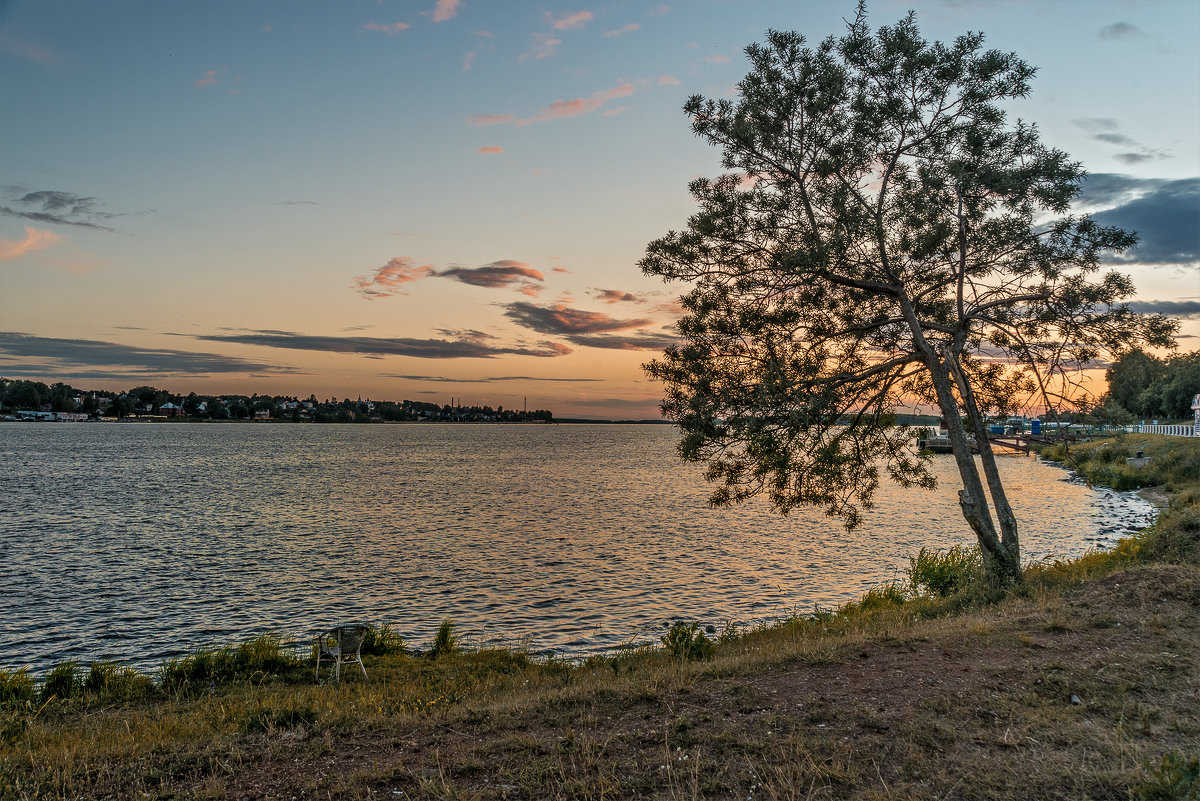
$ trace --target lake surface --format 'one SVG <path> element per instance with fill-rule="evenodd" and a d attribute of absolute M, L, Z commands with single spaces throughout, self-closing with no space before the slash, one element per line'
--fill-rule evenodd
<path fill-rule="evenodd" d="M 146 668 L 203 644 L 226 644 L 270 629 L 294 636 L 343 622 L 390 623 L 415 646 L 425 647 L 443 618 L 455 619 L 477 644 L 523 640 L 532 648 L 576 656 L 628 643 L 654 641 L 671 619 L 752 622 L 853 600 L 874 585 L 898 577 L 921 546 L 945 547 L 973 541 L 956 505 L 957 477 L 951 457 L 934 457 L 941 487 L 933 492 L 882 485 L 862 528 L 848 535 L 838 522 L 806 508 L 782 518 L 758 500 L 730 509 L 709 510 L 700 468 L 675 457 L 676 429 L 666 426 L 570 425 L 448 425 L 84 424 L 6 423 L 0 425 L 0 628 L 6 645 L 0 666 L 42 669 L 61 660 L 110 658 Z M 1029 457 L 1005 457 L 1000 464 L 1019 521 L 1026 560 L 1072 556 L 1105 545 L 1152 518 L 1152 508 L 1139 498 L 1073 484 L 1065 471 Z"/>

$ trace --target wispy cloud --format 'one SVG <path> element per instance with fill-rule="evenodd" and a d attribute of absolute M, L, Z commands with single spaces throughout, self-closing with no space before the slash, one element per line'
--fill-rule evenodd
<path fill-rule="evenodd" d="M 432 265 L 415 265 L 412 259 L 405 257 L 395 257 L 377 269 L 372 277 L 359 276 L 353 287 L 367 298 L 390 297 L 400 293 L 397 287 L 409 282 L 433 275 L 436 271 Z"/>
<path fill-rule="evenodd" d="M 470 285 L 488 288 L 501 288 L 514 285 L 524 288 L 531 286 L 532 281 L 544 281 L 544 274 L 525 263 L 507 259 L 493 262 L 477 268 L 453 267 L 434 273 L 440 277 L 451 278 Z"/>
<path fill-rule="evenodd" d="M 467 124 L 478 127 L 501 124 L 512 124 L 518 127 L 526 126 L 534 123 L 585 115 L 598 110 L 613 99 L 631 96 L 636 89 L 630 82 L 623 81 L 613 88 L 597 91 L 585 98 L 578 98 L 570 100 L 556 100 L 529 118 L 516 118 L 512 113 L 474 115 L 466 118 Z"/>
<path fill-rule="evenodd" d="M 23 228 L 26 236 L 20 240 L 13 240 L 5 238 L 0 238 L 0 262 L 12 260 L 31 252 L 47 248 L 62 240 L 59 235 L 49 231 L 44 231 L 27 226 Z"/>
<path fill-rule="evenodd" d="M 51 190 L 28 192 L 16 187 L 9 187 L 9 191 L 16 193 L 10 196 L 14 203 L 24 207 L 15 209 L 8 206 L 0 206 L 0 215 L 26 219 L 43 223 L 75 226 L 107 231 L 114 230 L 94 221 L 113 218 L 119 215 L 100 211 L 95 197 L 85 197 L 66 192 Z"/>
<path fill-rule="evenodd" d="M 680 85 L 680 80 L 670 75 L 662 75 L 657 78 L 655 82 L 657 86 Z"/>
<path fill-rule="evenodd" d="M 1137 26 L 1130 23 L 1121 21 L 1105 26 L 1099 30 L 1098 37 L 1103 40 L 1136 39 L 1145 38 L 1145 35 Z"/>
<path fill-rule="evenodd" d="M 726 64 L 732 62 L 729 57 L 722 54 L 715 54 L 705 58 L 703 62 L 710 64 Z"/>
<path fill-rule="evenodd" d="M 400 356 L 437 359 L 446 358 L 494 358 L 505 355 L 517 355 L 549 358 L 569 354 L 572 349 L 560 343 L 546 341 L 530 344 L 492 345 L 475 338 L 455 339 L 432 339 L 324 336 L 272 330 L 251 330 L 241 333 L 194 336 L 200 340 L 285 349 L 369 355 Z"/>
<path fill-rule="evenodd" d="M 394 35 L 411 27 L 408 23 L 398 22 L 387 24 L 382 24 L 376 23 L 373 20 L 361 26 L 363 31 L 371 31 L 384 33 L 388 35 Z"/>
<path fill-rule="evenodd" d="M 582 10 L 560 18 L 555 18 L 548 12 L 544 12 L 547 23 L 556 31 L 577 30 L 582 28 L 593 19 L 593 15 L 591 11 Z"/>
<path fill-rule="evenodd" d="M 606 303 L 611 304 L 626 302 L 642 302 L 643 299 L 631 293 L 609 289 L 596 289 L 593 293 L 593 297 Z"/>
<path fill-rule="evenodd" d="M 1127 164 L 1136 164 L 1148 161 L 1170 158 L 1170 154 L 1165 151 L 1151 148 L 1120 132 L 1119 122 L 1112 118 L 1080 118 L 1073 120 L 1074 124 L 1089 134 L 1091 139 L 1116 146 L 1131 149 L 1114 154 L 1113 158 Z"/>
<path fill-rule="evenodd" d="M 403 294 L 398 288 L 404 284 L 429 277 L 440 277 L 455 280 L 469 285 L 493 289 L 510 288 L 529 296 L 535 296 L 541 292 L 540 282 L 544 281 L 544 274 L 526 263 L 509 259 L 498 260 L 475 268 L 456 266 L 440 270 L 429 264 L 418 266 L 409 257 L 395 257 L 381 267 L 369 278 L 361 275 L 354 280 L 353 288 L 369 300 Z"/>
<path fill-rule="evenodd" d="M 465 378 L 421 375 L 394 375 L 390 377 L 408 380 L 441 383 L 491 383 L 517 381 L 524 382 L 579 383 L 590 383 L 603 381 L 603 379 L 591 378 L 543 377 L 521 375 L 511 376 L 496 376 Z"/>
<path fill-rule="evenodd" d="M 519 325 L 539 333 L 563 336 L 602 333 L 639 328 L 651 323 L 646 319 L 617 319 L 601 312 L 593 312 L 566 307 L 562 304 L 547 307 L 525 302 L 514 302 L 504 306 L 506 316 Z"/>
<path fill-rule="evenodd" d="M 0 332 L 0 355 L 23 360 L 37 359 L 39 364 L 24 364 L 26 368 L 40 370 L 43 375 L 77 374 L 78 370 L 101 371 L 123 375 L 190 375 L 248 373 L 293 374 L 299 372 L 290 367 L 216 354 L 165 349 L 145 348 L 95 340 L 40 337 L 16 332 Z M 9 364 L 2 364 L 0 370 L 9 371 Z"/>
<path fill-rule="evenodd" d="M 503 154 L 504 150 L 502 146 L 484 146 L 486 147 L 475 148 L 474 152 L 487 155 L 494 154 Z"/>
<path fill-rule="evenodd" d="M 628 23 L 620 28 L 613 30 L 605 31 L 603 36 L 607 38 L 613 38 L 622 36 L 640 29 L 640 25 L 636 23 Z"/>
<path fill-rule="evenodd" d="M 634 333 L 622 334 L 591 335 L 585 334 L 571 335 L 566 338 L 574 344 L 585 347 L 616 350 L 661 351 L 672 345 L 678 344 L 678 338 L 668 334 L 639 331 Z"/>
<path fill-rule="evenodd" d="M 549 33 L 531 33 L 534 43 L 530 50 L 522 54 L 518 57 L 518 61 L 524 62 L 530 59 L 538 60 L 553 56 L 557 51 L 557 47 L 562 44 L 562 40 Z"/>
<path fill-rule="evenodd" d="M 514 121 L 514 115 L 509 113 L 501 114 L 483 114 L 470 116 L 466 118 L 468 124 L 477 127 L 484 127 L 494 125 L 510 123 Z"/>
<path fill-rule="evenodd" d="M 62 60 L 57 51 L 47 47 L 22 40 L 15 39 L 0 30 L 0 50 L 13 54 L 25 60 L 45 66 L 57 66 Z"/>
<path fill-rule="evenodd" d="M 460 4 L 460 0 L 437 0 L 432 16 L 434 22 L 445 22 L 457 16 Z"/>
<path fill-rule="evenodd" d="M 648 16 L 661 16 L 670 12 L 670 5 L 662 4 L 646 12 Z"/>
<path fill-rule="evenodd" d="M 217 84 L 218 82 L 215 70 L 207 70 L 202 78 L 196 80 L 193 84 L 197 87 L 204 87 Z"/>

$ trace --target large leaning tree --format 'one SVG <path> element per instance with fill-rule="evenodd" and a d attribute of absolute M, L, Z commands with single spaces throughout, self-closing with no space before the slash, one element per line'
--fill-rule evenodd
<path fill-rule="evenodd" d="M 706 462 L 716 506 L 764 493 L 780 513 L 802 504 L 819 506 L 853 526 L 870 503 L 882 471 L 903 486 L 934 487 L 926 457 L 914 452 L 914 430 L 893 425 L 895 410 L 920 402 L 937 405 L 946 423 L 961 481 L 960 506 L 993 576 L 1019 581 L 1021 569 L 1017 526 L 985 431 L 984 414 L 1006 412 L 1031 398 L 1053 407 L 1069 394 L 1073 378 L 1085 365 L 1144 344 L 1170 347 L 1174 323 L 1163 316 L 1138 316 L 1123 302 L 1134 290 L 1128 277 L 1101 269 L 1101 257 L 1135 245 L 1134 235 L 1069 213 L 1085 173 L 1066 153 L 1042 145 L 1036 127 L 1007 117 L 1003 104 L 1026 95 L 1035 70 L 1014 54 L 983 49 L 983 35 L 968 32 L 949 45 L 922 40 L 913 15 L 872 33 L 862 4 L 843 35 L 810 48 L 798 33 L 772 31 L 745 50 L 752 69 L 738 85 L 738 100 L 690 98 L 684 107 L 695 133 L 721 149 L 725 176 L 695 180 L 688 187 L 700 207 L 685 226 L 651 243 L 640 265 L 648 274 L 695 284 L 682 299 L 681 342 L 645 368 L 666 386 L 662 409 L 683 431 L 679 452 L 685 459 Z"/>

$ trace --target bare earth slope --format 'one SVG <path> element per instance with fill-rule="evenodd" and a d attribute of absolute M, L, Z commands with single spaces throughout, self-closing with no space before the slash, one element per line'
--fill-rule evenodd
<path fill-rule="evenodd" d="M 1200 745 L 1200 567 L 1155 565 L 1132 568 L 1054 596 L 1012 600 L 988 609 L 933 621 L 895 621 L 876 634 L 792 644 L 745 639 L 709 663 L 631 669 L 616 659 L 608 680 L 579 681 L 556 690 L 461 705 L 387 729 L 306 734 L 304 729 L 268 733 L 244 744 L 226 776 L 176 788 L 183 794 L 231 798 L 765 798 L 980 799 L 1049 798 L 1126 799 L 1155 774 L 1151 766 L 1173 749 L 1194 757 Z"/>

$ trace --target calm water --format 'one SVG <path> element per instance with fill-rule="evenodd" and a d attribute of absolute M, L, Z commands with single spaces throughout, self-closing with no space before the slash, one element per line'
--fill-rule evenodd
<path fill-rule="evenodd" d="M 757 501 L 735 509 L 709 510 L 699 469 L 674 457 L 675 430 L 665 426 L 22 424 L 0 423 L 0 627 L 6 646 L 0 665 L 42 668 L 59 660 L 113 658 L 145 667 L 202 644 L 222 644 L 270 629 L 293 635 L 344 621 L 389 622 L 417 646 L 426 644 L 442 618 L 453 618 L 480 643 L 526 638 L 531 648 L 574 654 L 653 639 L 670 618 L 746 622 L 843 602 L 898 574 L 919 547 L 972 542 L 955 502 L 957 485 L 951 457 L 936 457 L 942 488 L 933 493 L 883 485 L 862 529 L 850 534 L 818 511 L 802 510 L 782 518 Z M 1065 471 L 1022 456 L 1001 461 L 1029 559 L 1074 555 L 1107 543 L 1151 515 L 1144 501 L 1067 482 Z"/>

